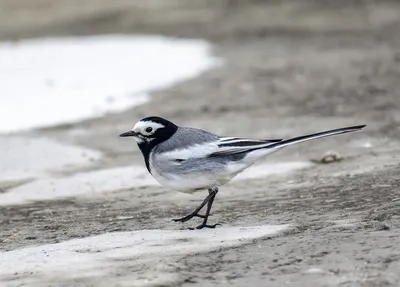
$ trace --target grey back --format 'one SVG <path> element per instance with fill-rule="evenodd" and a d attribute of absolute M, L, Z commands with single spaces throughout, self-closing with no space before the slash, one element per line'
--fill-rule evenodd
<path fill-rule="evenodd" d="M 154 152 L 157 153 L 161 153 L 171 151 L 178 149 L 184 149 L 197 144 L 201 144 L 218 140 L 219 137 L 216 135 L 200 129 L 184 127 L 179 127 L 175 134 L 170 138 L 166 141 L 161 143 L 155 147 Z"/>

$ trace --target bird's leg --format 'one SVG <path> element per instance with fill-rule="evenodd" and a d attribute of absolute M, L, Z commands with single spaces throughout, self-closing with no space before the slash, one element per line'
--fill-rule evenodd
<path fill-rule="evenodd" d="M 207 225 L 208 217 L 209 217 L 213 202 L 218 192 L 218 188 L 216 187 L 209 189 L 209 195 L 212 194 L 212 196 L 209 200 L 207 204 L 207 208 L 206 213 L 203 218 L 204 218 L 203 223 L 200 225 L 195 228 L 197 229 L 201 229 L 205 227 L 208 228 L 214 228 L 218 225 L 221 225 L 219 224 Z"/>
<path fill-rule="evenodd" d="M 196 214 L 195 217 L 197 217 L 205 219 L 206 222 L 207 220 L 207 219 L 210 214 L 211 207 L 216 195 L 216 193 L 214 193 L 215 194 L 211 197 L 210 198 L 207 204 L 207 208 L 206 213 L 205 215 L 201 214 Z M 210 190 L 209 188 L 209 194 L 211 194 L 212 192 L 211 188 Z"/>
<path fill-rule="evenodd" d="M 209 201 L 211 198 L 215 196 L 216 192 L 210 192 L 209 190 L 209 194 L 200 205 L 198 208 L 197 208 L 191 213 L 186 216 L 177 219 L 173 219 L 173 221 L 178 222 L 185 222 L 191 219 L 196 216 L 197 217 L 206 218 L 206 216 L 200 215 L 198 213 Z"/>

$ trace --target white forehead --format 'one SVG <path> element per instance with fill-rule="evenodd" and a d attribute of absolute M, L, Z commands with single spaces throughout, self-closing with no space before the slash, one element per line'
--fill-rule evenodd
<path fill-rule="evenodd" d="M 148 127 L 152 127 L 154 131 L 155 129 L 166 127 L 165 126 L 159 123 L 158 123 L 151 121 L 138 121 L 140 122 L 136 123 L 132 130 L 135 131 L 140 131 Z"/>

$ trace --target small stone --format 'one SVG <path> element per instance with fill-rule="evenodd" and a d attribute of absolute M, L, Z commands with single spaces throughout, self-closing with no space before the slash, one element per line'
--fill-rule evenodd
<path fill-rule="evenodd" d="M 28 236 L 24 238 L 27 240 L 34 240 L 38 238 L 35 236 Z"/>
<path fill-rule="evenodd" d="M 387 224 L 385 223 L 381 225 L 379 229 L 385 231 L 391 230 L 391 227 Z"/>
<path fill-rule="evenodd" d="M 343 158 L 338 152 L 331 151 L 333 152 L 327 152 L 322 158 L 318 159 L 312 159 L 311 161 L 315 163 L 324 164 L 329 164 L 334 162 L 338 162 L 344 159 Z"/>

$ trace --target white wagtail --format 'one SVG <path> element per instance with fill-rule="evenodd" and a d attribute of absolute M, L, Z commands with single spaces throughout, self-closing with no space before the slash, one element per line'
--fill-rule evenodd
<path fill-rule="evenodd" d="M 284 147 L 297 143 L 323 137 L 351 132 L 362 129 L 366 125 L 353 126 L 307 135 L 286 140 L 258 140 L 234 137 L 221 137 L 200 129 L 178 126 L 171 122 L 160 117 L 151 116 L 142 119 L 134 126 L 132 130 L 121 134 L 120 137 L 134 137 L 143 155 L 146 166 L 151 175 L 162 185 L 168 188 L 189 193 L 203 189 L 208 189 L 209 194 L 200 205 L 191 213 L 184 217 L 172 220 L 179 222 L 185 222 L 195 217 L 203 218 L 203 223 L 195 228 L 200 229 L 204 227 L 213 228 L 218 224 L 208 226 L 207 222 L 214 199 L 220 186 L 225 184 L 238 174 L 260 159 Z M 205 216 L 198 213 L 207 203 Z"/>

